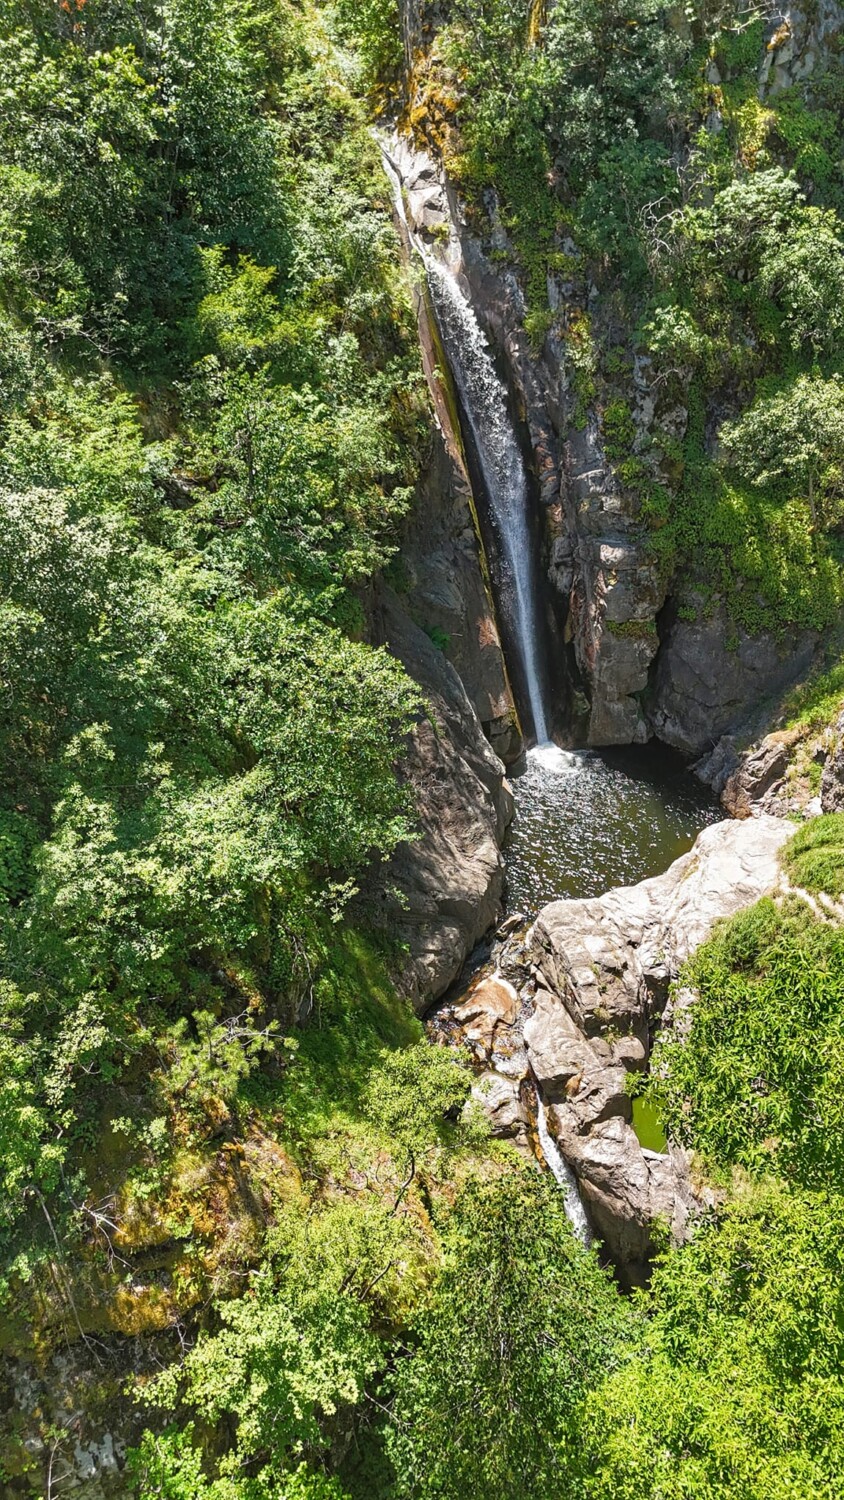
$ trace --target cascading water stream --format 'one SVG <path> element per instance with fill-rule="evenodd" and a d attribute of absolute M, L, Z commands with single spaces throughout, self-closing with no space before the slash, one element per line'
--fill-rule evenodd
<path fill-rule="evenodd" d="M 409 251 L 415 252 L 422 262 L 445 353 L 470 431 L 499 539 L 502 581 L 509 593 L 514 641 L 520 660 L 536 742 L 529 756 L 539 770 L 556 773 L 577 771 L 578 758 L 559 749 L 550 739 L 540 672 L 540 616 L 528 515 L 529 493 L 526 471 L 508 408 L 506 391 L 496 372 L 485 335 L 470 304 L 452 273 L 432 255 L 411 228 L 405 207 L 401 174 L 383 143 L 379 142 L 384 166 Z M 537 1134 L 547 1166 L 565 1194 L 565 1210 L 578 1238 L 587 1246 L 593 1238 L 574 1175 L 549 1131 L 545 1104 L 536 1081 Z"/>
<path fill-rule="evenodd" d="M 408 221 L 404 201 L 401 175 L 391 156 L 380 139 L 377 132 L 373 132 L 381 154 L 382 164 L 390 185 L 395 210 L 406 233 L 411 247 L 419 251 L 419 247 Z"/>
<path fill-rule="evenodd" d="M 514 644 L 519 656 L 537 747 L 552 754 L 557 750 L 550 740 L 540 665 L 540 616 L 532 545 L 528 521 L 529 493 L 526 470 L 508 409 L 506 390 L 496 372 L 487 341 L 471 305 L 451 272 L 434 257 L 413 231 L 406 215 L 400 172 L 382 144 L 382 157 L 397 211 L 411 249 L 418 254 L 423 264 L 440 334 L 482 474 L 500 545 L 502 582 L 510 600 Z"/>
<path fill-rule="evenodd" d="M 575 1175 L 564 1159 L 548 1128 L 547 1113 L 538 1085 L 536 1084 L 537 1134 L 547 1165 L 558 1184 L 565 1192 L 565 1211 L 579 1240 L 585 1245 L 590 1245 L 592 1238 L 591 1230 L 579 1192 Z"/>

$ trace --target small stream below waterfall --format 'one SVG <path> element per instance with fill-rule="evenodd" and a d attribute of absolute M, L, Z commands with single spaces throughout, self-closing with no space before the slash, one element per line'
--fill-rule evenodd
<path fill-rule="evenodd" d="M 567 1215 L 577 1236 L 586 1246 L 592 1242 L 592 1231 L 578 1189 L 574 1173 L 563 1157 L 548 1127 L 546 1106 L 536 1085 L 537 1137 L 548 1167 L 560 1187 L 565 1191 Z"/>

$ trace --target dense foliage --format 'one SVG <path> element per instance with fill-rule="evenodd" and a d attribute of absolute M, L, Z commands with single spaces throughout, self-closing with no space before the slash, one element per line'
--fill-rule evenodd
<path fill-rule="evenodd" d="M 649 1090 L 674 1138 L 693 1148 L 720 1184 L 721 1206 L 689 1244 L 663 1258 L 648 1293 L 649 1332 L 636 1358 L 596 1394 L 591 1413 L 594 1471 L 587 1493 L 632 1499 L 735 1496 L 835 1496 L 844 1464 L 844 1319 L 842 1225 L 840 1033 L 844 990 L 844 930 L 796 896 L 778 904 L 766 899 L 721 925 L 696 953 L 683 977 L 695 994 L 685 1028 L 665 1034 L 655 1052 Z M 785 862 L 793 879 L 798 878 L 808 851 L 840 846 L 844 817 L 838 815 L 806 824 L 786 847 Z M 825 883 L 819 865 L 812 866 L 814 892 L 837 895 L 840 866 L 829 865 L 832 881 Z"/>
<path fill-rule="evenodd" d="M 6 208 L 2 244 L 4 404 L 0 426 L 2 752 L 3 1028 L 13 1061 L 3 1219 L 22 1213 L 28 1192 L 53 1189 L 67 1155 L 100 1116 L 102 1089 L 174 1052 L 184 1073 L 211 1035 L 246 1074 L 260 1052 L 278 1050 L 273 1028 L 292 1019 L 329 954 L 331 926 L 372 854 L 388 852 L 413 826 L 392 763 L 416 699 L 394 661 L 351 638 L 360 614 L 352 589 L 390 556 L 391 528 L 406 504 L 416 368 L 389 225 L 372 204 L 376 166 L 357 107 L 328 70 L 319 81 L 303 19 L 293 8 L 234 5 L 217 12 L 182 1 L 146 10 L 93 0 L 83 9 L 11 6 L 0 55 L 6 101 L 0 126 Z"/>
<path fill-rule="evenodd" d="M 738 1185 L 712 1224 L 700 1230 L 690 1244 L 666 1257 L 656 1271 L 649 1294 L 647 1335 L 634 1360 L 600 1388 L 593 1400 L 588 1424 L 592 1470 L 582 1493 L 607 1500 L 731 1500 L 736 1494 L 751 1500 L 832 1499 L 839 1493 L 844 1451 L 842 1244 L 844 1200 L 840 1194 L 810 1193 L 783 1181 L 762 1181 Z"/>
<path fill-rule="evenodd" d="M 807 919 L 806 905 L 798 900 L 791 911 L 767 899 L 743 913 L 696 954 L 688 972 L 696 994 L 690 1037 L 673 1036 L 657 1054 L 666 1079 L 654 1085 L 675 1138 L 694 1144 L 714 1165 L 738 1164 L 757 1172 L 771 1169 L 807 1186 L 844 1188 L 844 1160 L 841 1156 L 843 1099 L 840 1074 L 842 1010 L 844 987 L 844 930 L 840 925 Z M 788 863 L 801 870 L 807 840 L 802 830 L 796 837 Z M 823 845 L 814 844 L 839 856 L 832 870 L 836 886 L 841 880 L 840 843 Z M 842 814 L 828 820 L 843 824 Z"/>
<path fill-rule="evenodd" d="M 20 1347 L 28 1323 L 47 1344 L 74 1331 L 146 1331 L 176 1323 L 197 1302 L 235 1289 L 247 1266 L 276 1264 L 263 1232 L 293 1192 L 302 1223 L 332 1168 L 314 1165 L 316 1142 L 336 1130 L 338 1075 L 352 1112 L 384 1047 L 410 1043 L 417 1031 L 385 983 L 382 958 L 344 916 L 362 870 L 413 833 L 413 809 L 394 766 L 419 698 L 392 657 L 363 643 L 360 588 L 391 556 L 426 432 L 413 325 L 367 119 L 346 85 L 318 13 L 283 3 L 125 5 L 119 0 L 62 5 L 16 0 L 0 7 L 0 380 L 0 699 L 2 706 L 0 793 L 0 1231 L 4 1340 Z M 335 1399 L 353 1400 L 355 1371 L 372 1369 L 371 1308 L 348 1319 L 336 1299 Z M 166 1271 L 138 1289 L 132 1258 L 162 1244 Z M 462 1070 L 446 1057 L 436 1111 L 465 1096 Z M 387 1224 L 409 1265 L 417 1232 L 402 1215 Z M 364 1355 L 340 1355 L 340 1325 L 359 1326 Z M 295 1023 L 312 1012 L 331 1035 L 299 1041 Z M 385 1149 L 360 1104 L 358 1129 L 372 1152 Z M 221 1140 L 252 1140 L 244 1161 L 219 1155 Z M 302 1337 L 302 1308 L 284 1330 L 278 1313 L 277 1340 Z M 30 1465 L 12 1450 L 2 1458 L 4 1481 Z M 310 1409 L 329 1405 L 318 1376 Z M 301 1391 L 303 1433 L 316 1430 Z"/>
<path fill-rule="evenodd" d="M 536 1500 L 549 1495 L 577 1495 L 583 1395 L 618 1360 L 631 1319 L 596 1260 L 576 1244 L 556 1185 L 531 1174 L 467 1190 L 455 1211 L 445 1242 L 445 1260 L 430 1303 L 411 1331 L 412 1347 L 395 1375 L 393 1420 L 387 1437 L 402 1495 L 444 1500 L 470 1493 L 481 1500 Z"/>

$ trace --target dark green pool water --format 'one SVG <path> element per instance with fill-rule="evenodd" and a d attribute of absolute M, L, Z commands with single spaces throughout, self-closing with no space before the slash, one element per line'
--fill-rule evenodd
<path fill-rule="evenodd" d="M 633 1102 L 633 1127 L 640 1145 L 644 1148 L 660 1153 L 667 1149 L 667 1139 L 661 1120 L 654 1106 L 644 1099 L 636 1098 Z"/>
<path fill-rule="evenodd" d="M 676 757 L 649 746 L 616 752 L 577 751 L 542 757 L 533 751 L 510 778 L 516 801 L 516 816 L 504 846 L 507 871 L 507 910 L 533 916 L 546 902 L 563 897 L 587 897 L 658 874 L 689 849 L 701 828 L 722 815 L 714 799 Z"/>

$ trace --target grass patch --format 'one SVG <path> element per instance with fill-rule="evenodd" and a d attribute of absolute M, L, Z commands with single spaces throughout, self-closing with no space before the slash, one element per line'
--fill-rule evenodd
<path fill-rule="evenodd" d="M 844 814 L 832 813 L 811 820 L 795 834 L 783 852 L 783 864 L 792 881 L 807 891 L 837 897 L 844 895 Z"/>
<path fill-rule="evenodd" d="M 798 685 L 784 701 L 783 710 L 786 728 L 819 729 L 832 721 L 844 708 L 844 659 L 841 659 L 824 672 Z"/>

